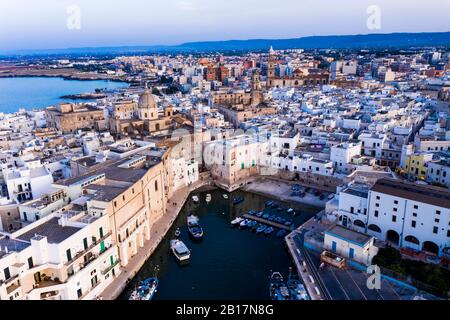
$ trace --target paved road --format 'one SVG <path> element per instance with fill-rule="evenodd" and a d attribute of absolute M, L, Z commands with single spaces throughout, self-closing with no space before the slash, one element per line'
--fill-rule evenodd
<path fill-rule="evenodd" d="M 397 286 L 385 279 L 381 280 L 380 290 L 372 290 L 367 287 L 367 275 L 362 271 L 351 268 L 343 269 L 339 269 L 329 265 L 325 265 L 322 269 L 321 267 L 319 271 L 322 280 L 327 288 L 333 300 L 396 300 L 411 299 L 415 292 L 411 290 Z M 320 265 L 320 257 L 318 253 L 307 250 L 313 264 L 317 266 Z"/>

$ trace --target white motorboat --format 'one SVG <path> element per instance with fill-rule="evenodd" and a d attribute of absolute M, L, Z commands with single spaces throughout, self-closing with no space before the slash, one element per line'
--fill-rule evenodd
<path fill-rule="evenodd" d="M 199 201 L 199 197 L 197 195 L 193 195 L 195 196 L 192 196 L 192 199 L 194 203 L 198 203 Z"/>
<path fill-rule="evenodd" d="M 174 255 L 180 262 L 189 260 L 190 256 L 190 251 L 187 247 L 181 240 L 175 239 L 170 241 L 170 246 L 172 251 Z"/>
<path fill-rule="evenodd" d="M 226 199 L 230 198 L 229 197 L 227 194 L 223 194 L 223 198 Z"/>
<path fill-rule="evenodd" d="M 231 221 L 231 225 L 234 226 L 238 225 L 245 219 L 238 217 Z"/>
<path fill-rule="evenodd" d="M 207 194 L 205 200 L 208 204 L 212 199 L 212 198 L 211 194 Z"/>
<path fill-rule="evenodd" d="M 240 224 L 240 227 L 243 228 L 247 227 L 247 226 L 250 222 L 252 220 L 247 219 L 243 220 Z"/>

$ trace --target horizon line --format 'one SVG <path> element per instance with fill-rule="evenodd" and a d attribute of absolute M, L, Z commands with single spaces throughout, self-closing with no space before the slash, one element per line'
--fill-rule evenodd
<path fill-rule="evenodd" d="M 140 48 L 158 47 L 165 48 L 172 48 L 183 47 L 184 45 L 196 43 L 209 43 L 232 42 L 261 41 L 268 41 L 272 40 L 275 41 L 292 40 L 316 37 L 318 38 L 323 37 L 335 37 L 358 36 L 372 36 L 383 35 L 406 34 L 429 34 L 450 33 L 450 30 L 446 31 L 441 31 L 407 32 L 398 31 L 398 32 L 376 33 L 378 32 L 370 33 L 342 34 L 310 35 L 298 37 L 280 38 L 258 38 L 236 39 L 210 40 L 196 40 L 188 41 L 176 44 L 139 44 L 121 45 L 89 46 L 48 48 L 36 49 L 14 49 L 0 50 L 0 54 L 10 54 L 22 52 L 33 53 L 31 52 L 48 51 L 78 50 L 83 49 L 97 49 L 120 48 L 131 48 L 135 47 Z"/>

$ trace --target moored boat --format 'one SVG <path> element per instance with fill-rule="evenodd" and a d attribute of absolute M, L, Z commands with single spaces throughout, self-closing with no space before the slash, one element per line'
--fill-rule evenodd
<path fill-rule="evenodd" d="M 267 235 L 271 234 L 274 230 L 274 228 L 272 227 L 268 227 L 264 230 L 264 234 Z"/>
<path fill-rule="evenodd" d="M 222 195 L 224 199 L 228 199 L 230 197 L 226 194 L 224 194 Z"/>
<path fill-rule="evenodd" d="M 157 291 L 158 283 L 159 285 L 158 278 L 156 277 L 150 277 L 140 282 L 139 282 L 136 288 L 131 294 L 129 298 L 129 300 L 141 300 L 145 301 L 152 300 L 154 296 Z"/>
<path fill-rule="evenodd" d="M 170 247 L 174 255 L 178 260 L 178 261 L 183 262 L 188 261 L 190 258 L 190 251 L 187 247 L 181 240 L 175 239 L 170 241 Z"/>
<path fill-rule="evenodd" d="M 250 222 L 250 220 L 248 219 L 244 219 L 240 224 L 240 228 L 246 228 Z"/>
<path fill-rule="evenodd" d="M 235 219 L 231 221 L 231 225 L 234 226 L 238 225 L 245 219 L 238 217 L 236 218 Z"/>
<path fill-rule="evenodd" d="M 283 229 L 282 229 L 278 231 L 276 235 L 279 239 L 280 238 L 284 237 L 287 233 L 287 231 Z"/>
<path fill-rule="evenodd" d="M 205 200 L 208 204 L 212 199 L 212 198 L 211 194 L 207 194 L 205 198 Z"/>
<path fill-rule="evenodd" d="M 256 229 L 256 233 L 259 233 L 257 234 L 264 232 L 267 227 L 267 226 L 262 224 Z"/>
<path fill-rule="evenodd" d="M 177 238 L 181 235 L 181 230 L 178 228 L 177 228 L 174 235 L 175 235 L 176 239 Z"/>
<path fill-rule="evenodd" d="M 252 229 L 258 224 L 257 221 L 254 220 L 250 221 L 247 225 L 247 227 Z"/>
<path fill-rule="evenodd" d="M 237 196 L 239 197 L 235 197 L 233 200 L 233 204 L 235 205 L 239 204 L 244 201 L 243 197 Z"/>
<path fill-rule="evenodd" d="M 187 217 L 187 224 L 189 232 L 190 235 L 195 239 L 200 239 L 203 237 L 204 233 L 202 228 L 200 224 L 199 223 L 199 218 L 196 216 L 192 214 Z"/>
<path fill-rule="evenodd" d="M 199 197 L 197 195 L 193 195 L 195 196 L 192 196 L 192 199 L 194 203 L 198 203 L 199 201 Z"/>
<path fill-rule="evenodd" d="M 290 300 L 290 294 L 289 290 L 284 282 L 283 276 L 278 272 L 274 272 L 271 274 L 270 281 L 270 295 L 272 300 Z"/>
<path fill-rule="evenodd" d="M 290 267 L 290 272 L 289 277 L 287 283 L 287 287 L 290 293 L 292 300 L 310 300 L 310 298 L 304 286 L 301 282 L 298 276 L 293 275 L 292 273 L 292 269 Z"/>

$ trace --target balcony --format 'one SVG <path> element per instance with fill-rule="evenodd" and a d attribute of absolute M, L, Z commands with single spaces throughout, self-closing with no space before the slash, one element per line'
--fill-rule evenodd
<path fill-rule="evenodd" d="M 68 268 L 73 264 L 80 258 L 87 254 L 88 253 L 103 241 L 110 237 L 112 233 L 110 232 L 109 232 L 101 238 L 93 243 L 86 249 L 77 253 L 71 260 L 65 263 L 65 266 Z"/>
<path fill-rule="evenodd" d="M 114 267 L 120 263 L 120 259 L 116 259 L 112 264 L 105 269 L 100 272 L 102 273 L 100 274 L 105 275 L 114 268 Z"/>

